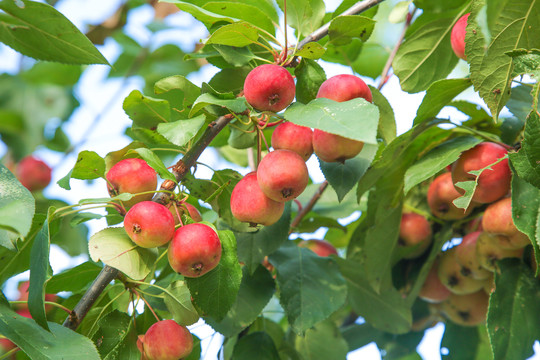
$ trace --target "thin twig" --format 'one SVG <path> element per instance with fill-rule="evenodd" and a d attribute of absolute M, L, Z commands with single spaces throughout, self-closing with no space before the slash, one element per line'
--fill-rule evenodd
<path fill-rule="evenodd" d="M 311 211 L 316 203 L 322 195 L 328 185 L 328 181 L 325 180 L 320 186 L 319 188 L 306 205 L 298 212 L 296 216 L 291 223 L 290 228 L 291 230 L 297 227 L 305 215 Z"/>

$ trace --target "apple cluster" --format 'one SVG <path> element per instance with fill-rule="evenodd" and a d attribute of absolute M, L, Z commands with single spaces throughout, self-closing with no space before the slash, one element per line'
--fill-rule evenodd
<path fill-rule="evenodd" d="M 451 166 L 451 172 L 446 172 L 436 177 L 430 185 L 427 194 L 427 201 L 432 214 L 442 220 L 457 220 L 465 218 L 474 210 L 479 209 L 478 216 L 463 227 L 465 233 L 460 244 L 441 253 L 430 271 L 418 296 L 428 302 L 438 304 L 437 309 L 450 320 L 460 325 L 475 326 L 485 321 L 490 293 L 493 288 L 493 273 L 498 271 L 497 261 L 503 258 L 514 257 L 522 257 L 524 249 L 530 242 L 527 236 L 517 229 L 512 218 L 512 202 L 509 196 L 510 190 L 511 173 L 506 156 L 507 150 L 497 143 L 484 142 L 462 153 L 458 160 Z M 453 202 L 465 192 L 458 183 L 471 180 L 477 183 L 469 208 L 465 210 L 456 207 Z M 485 169 L 478 176 L 473 172 Z"/>
<path fill-rule="evenodd" d="M 305 163 L 314 152 L 320 160 L 327 162 L 341 162 L 354 157 L 362 150 L 365 143 L 320 130 L 297 125 L 290 122 L 282 122 L 273 131 L 271 141 L 274 150 L 263 157 L 256 171 L 247 174 L 234 188 L 231 197 L 231 211 L 235 218 L 252 226 L 259 224 L 267 226 L 276 223 L 283 213 L 285 202 L 294 199 L 302 193 L 309 181 L 308 169 Z M 267 64 L 256 67 L 246 77 L 244 85 L 244 95 L 247 102 L 257 110 L 277 112 L 286 108 L 293 101 L 295 94 L 294 79 L 286 69 L 279 65 Z M 326 98 L 339 102 L 361 97 L 371 102 L 372 96 L 370 89 L 360 78 L 352 75 L 337 75 L 323 82 L 318 90 L 317 98 Z"/>

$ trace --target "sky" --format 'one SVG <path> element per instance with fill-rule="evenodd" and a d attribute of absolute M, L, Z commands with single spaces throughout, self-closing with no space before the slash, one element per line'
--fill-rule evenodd
<path fill-rule="evenodd" d="M 76 89 L 76 95 L 81 104 L 64 128 L 72 143 L 81 145 L 66 159 L 62 154 L 39 148 L 36 153 L 53 167 L 53 184 L 68 173 L 74 164 L 78 153 L 83 150 L 95 151 L 102 156 L 128 145 L 131 140 L 122 133 L 132 123 L 122 109 L 122 101 L 132 90 L 142 88 L 142 79 L 131 78 L 125 82 L 117 79 L 106 79 L 108 67 L 94 64 L 85 71 Z M 57 8 L 83 31 L 90 24 L 97 24 L 112 14 L 117 8 L 120 0 L 89 0 L 59 1 Z M 191 51 L 193 43 L 206 37 L 206 29 L 186 13 L 178 13 L 167 17 L 166 23 L 177 26 L 177 30 L 168 31 L 152 39 L 152 47 L 156 48 L 166 43 L 177 43 L 187 52 Z M 408 94 L 401 91 L 398 80 L 394 75 L 381 91 L 393 106 L 399 134 L 409 129 L 424 93 Z M 87 182 L 78 180 L 71 180 L 72 191 L 66 191 L 55 185 L 50 185 L 45 191 L 46 197 L 63 199 L 69 203 L 79 202 L 80 198 L 103 197 L 108 196 L 104 181 Z M 144 6 L 130 13 L 125 31 L 144 45 L 150 40 L 150 32 L 143 26 L 153 18 L 153 12 L 149 6 Z M 439 324 L 427 333 L 418 350 L 425 360 L 440 360 L 439 347 L 444 326 Z M 213 330 L 199 322 L 190 328 L 203 340 L 203 350 L 206 354 L 205 359 L 215 359 L 222 339 L 212 336 Z M 85 261 L 86 257 L 70 258 L 54 246 L 51 250 L 51 265 L 55 274 Z M 19 65 L 20 55 L 0 43 L 0 72 L 16 73 Z M 374 343 L 349 354 L 348 359 L 380 359 L 379 352 Z M 219 70 L 208 64 L 197 73 L 187 77 L 197 85 L 208 80 Z M 98 48 L 112 64 L 121 50 L 113 41 L 108 41 Z M 200 160 L 213 168 L 219 168 L 224 166 L 215 152 L 210 149 L 204 152 Z M 318 162 L 314 156 L 307 162 L 313 182 L 320 183 L 325 179 L 319 169 Z M 321 62 L 328 77 L 344 73 L 352 73 L 349 67 Z M 28 278 L 28 273 L 22 273 L 5 288 L 7 296 L 15 297 L 16 281 Z M 87 223 L 92 234 L 106 227 L 104 220 L 95 220 Z M 466 62 L 461 61 L 451 76 L 458 77 L 468 73 Z M 385 35 L 390 43 L 398 37 L 403 24 L 396 24 L 396 30 Z M 440 115 L 459 120 L 464 119 L 462 114 L 446 109 Z M 196 176 L 206 178 L 211 177 L 211 171 L 200 166 Z M 326 0 L 327 10 L 332 11 L 340 1 Z M 7 150 L 0 141 L 0 158 Z M 376 86 L 374 80 L 363 78 L 368 84 Z M 470 97 L 471 90 L 461 96 Z M 243 173 L 247 173 L 249 169 L 238 169 Z"/>

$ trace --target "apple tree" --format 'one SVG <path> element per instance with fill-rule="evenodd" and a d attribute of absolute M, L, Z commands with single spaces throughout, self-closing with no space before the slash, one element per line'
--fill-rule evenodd
<path fill-rule="evenodd" d="M 533 345 L 540 337 L 540 222 L 540 117 L 538 111 L 540 63 L 540 2 L 534 0 L 336 1 L 331 8 L 322 0 L 214 0 L 123 1 L 109 19 L 82 32 L 56 8 L 56 1 L 0 0 L 0 41 L 22 55 L 21 67 L 12 74 L 0 74 L 0 136 L 4 150 L 0 172 L 0 282 L 4 291 L 15 276 L 29 270 L 29 282 L 20 283 L 16 297 L 0 294 L 0 359 L 198 359 L 205 356 L 192 325 L 201 321 L 223 336 L 219 359 L 345 359 L 348 353 L 374 342 L 384 359 L 419 359 L 416 348 L 427 330 L 441 322 L 446 324 L 440 350 L 445 359 L 525 359 L 533 354 Z M 101 154 L 88 142 L 83 149 L 65 133 L 79 105 L 76 91 L 88 70 L 98 66 L 109 68 L 107 77 L 131 86 L 121 105 L 131 125 L 124 131 L 132 142 Z M 207 34 L 187 52 L 176 44 L 142 45 L 127 30 L 131 15 L 143 8 L 155 15 L 146 28 L 155 38 L 172 27 L 163 19 L 178 12 L 191 15 Z M 404 93 L 425 93 L 409 129 L 398 134 L 395 118 L 400 112 L 386 90 L 395 78 Z M 87 181 L 103 187 L 102 198 L 76 194 L 78 200 L 69 202 L 46 195 L 45 187 L 69 190 L 74 183 Z M 51 184 L 51 168 L 32 153 L 45 148 L 67 161 L 77 152 L 69 171 Z M 87 255 L 85 262 L 55 274 L 51 269 L 51 243 L 72 257 Z M 203 152 L 218 154 L 220 167 L 210 169 L 211 176 L 200 176 Z M 100 53 L 108 42 L 123 49 L 114 62 Z M 200 86 L 190 79 L 203 67 L 216 69 Z M 329 64 L 340 64 L 343 75 L 326 74 Z M 101 230 L 89 232 L 89 224 L 103 224 Z M 323 181 L 314 181 L 314 171 L 322 173 Z"/>

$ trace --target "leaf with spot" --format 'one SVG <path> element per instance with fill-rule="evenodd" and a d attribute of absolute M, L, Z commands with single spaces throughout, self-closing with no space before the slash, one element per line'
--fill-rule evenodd
<path fill-rule="evenodd" d="M 84 180 L 90 180 L 105 177 L 105 160 L 95 152 L 86 150 L 79 153 L 74 167 L 68 174 L 57 182 L 59 186 L 67 190 L 71 190 L 70 183 L 70 179 L 74 178 Z"/>
<path fill-rule="evenodd" d="M 339 16 L 333 19 L 328 29 L 329 41 L 334 45 L 346 45 L 350 43 L 353 38 L 358 38 L 364 42 L 368 40 L 372 33 L 375 25 L 375 20 L 363 16 L 355 15 L 350 15 L 348 16 Z"/>

